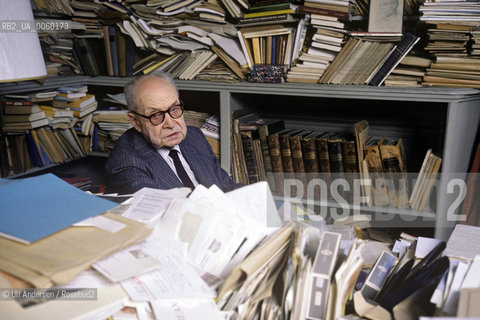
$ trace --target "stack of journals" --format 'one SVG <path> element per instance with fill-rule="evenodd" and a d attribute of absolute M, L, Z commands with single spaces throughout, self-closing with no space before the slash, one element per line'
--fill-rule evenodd
<path fill-rule="evenodd" d="M 456 57 L 463 56 L 467 56 L 467 51 L 468 43 L 470 40 L 470 33 L 472 29 L 472 26 L 459 24 L 446 24 L 436 23 L 431 25 L 430 23 L 427 31 L 428 37 L 428 41 L 425 50 L 434 56 L 452 56 Z"/>
<path fill-rule="evenodd" d="M 431 63 L 425 74 L 423 84 L 426 85 L 445 86 L 454 87 L 463 87 L 467 86 L 469 87 L 480 88 L 480 60 L 473 57 L 461 57 L 441 56 L 437 56 L 434 62 Z"/>
<path fill-rule="evenodd" d="M 3 109 L 3 117 L 2 115 L 3 122 L 2 127 L 4 131 L 16 131 L 20 130 L 31 129 L 41 127 L 49 124 L 48 119 L 44 111 L 40 109 L 38 105 L 28 101 L 2 101 Z"/>
<path fill-rule="evenodd" d="M 198 14 L 199 19 L 214 22 L 218 22 L 225 23 L 225 11 L 218 1 L 208 0 L 202 4 L 198 5 L 193 8 L 193 12 Z"/>
<path fill-rule="evenodd" d="M 376 40 L 370 40 L 353 37 L 349 38 L 343 49 L 320 79 L 320 83 L 330 84 L 369 84 L 379 86 L 399 63 L 413 48 L 420 38 L 409 33 L 403 36 L 399 42 L 395 43 Z"/>
<path fill-rule="evenodd" d="M 420 20 L 431 23 L 462 24 L 466 25 L 478 22 L 480 21 L 480 7 L 476 1 L 461 1 L 458 3 L 450 1 L 437 1 L 435 2 L 427 2 L 422 4 L 419 8 L 421 15 Z"/>
<path fill-rule="evenodd" d="M 75 117 L 80 118 L 81 118 L 90 113 L 91 113 L 96 110 L 97 106 L 97 102 L 94 95 L 92 94 L 87 94 L 82 97 L 77 98 L 67 103 L 66 107 L 67 105 L 68 110 L 72 110 Z"/>
<path fill-rule="evenodd" d="M 83 156 L 91 151 L 93 131 L 92 118 L 92 113 L 96 108 L 95 96 L 87 93 L 87 86 L 62 87 L 57 90 L 29 96 L 4 96 L 2 109 L 3 117 L 3 130 L 12 134 L 7 138 L 16 151 L 10 150 L 6 152 L 10 158 L 9 166 L 14 172 L 20 167 L 27 169 L 33 166 L 42 167 L 52 163 L 60 163 Z"/>
<path fill-rule="evenodd" d="M 281 23 L 288 22 L 292 21 L 292 14 L 295 13 L 297 6 L 293 4 L 289 1 L 276 1 L 274 4 L 269 1 L 256 1 L 252 3 L 250 1 L 246 7 L 244 11 L 243 18 L 239 19 L 238 24 L 246 26 L 271 24 L 276 23 Z"/>
<path fill-rule="evenodd" d="M 390 75 L 386 78 L 384 82 L 385 86 L 398 86 L 413 87 L 420 86 L 424 78 L 427 68 L 429 68 L 432 62 L 430 58 L 418 55 L 408 54 L 400 61 L 397 67 L 393 69 Z"/>
<path fill-rule="evenodd" d="M 298 7 L 298 12 L 307 14 L 308 19 L 306 20 L 313 28 L 314 32 L 309 40 L 308 49 L 300 52 L 296 63 L 289 71 L 287 77 L 287 81 L 292 82 L 318 82 L 325 71 L 344 46 L 346 37 L 350 30 L 350 5 L 348 1 L 320 1 L 308 1 Z"/>
<path fill-rule="evenodd" d="M 76 74 L 82 74 L 82 69 L 80 63 L 74 58 L 73 51 L 74 36 L 73 29 L 82 30 L 86 29 L 85 25 L 67 20 L 55 20 L 60 25 L 71 26 L 68 28 L 58 28 L 55 30 L 47 28 L 41 28 L 42 25 L 48 25 L 47 23 L 43 24 L 40 18 L 38 33 L 43 52 L 47 62 L 47 70 L 49 75 L 60 75 L 60 76 Z"/>
<path fill-rule="evenodd" d="M 74 120 L 74 116 L 73 111 L 62 108 L 56 108 L 49 105 L 40 105 L 40 107 L 45 113 L 48 118 L 50 127 L 53 129 L 61 128 L 63 129 L 68 128 L 72 126 L 72 121 Z"/>
<path fill-rule="evenodd" d="M 55 284 L 65 284 L 71 280 L 83 270 L 87 269 L 92 262 L 122 247 L 140 240 L 148 235 L 150 231 L 140 224 L 117 217 L 112 214 L 105 214 L 102 219 L 113 220 L 124 225 L 115 233 L 97 228 L 73 227 L 72 225 L 83 220 L 103 213 L 117 206 L 115 203 L 98 198 L 79 190 L 51 174 L 34 177 L 17 180 L 10 180 L 1 184 L 2 193 L 5 197 L 0 234 L 1 257 L 0 262 L 0 268 L 4 271 L 16 276 L 38 287 L 47 288 Z M 22 217 L 28 217 L 29 224 L 25 222 Z"/>
<path fill-rule="evenodd" d="M 103 107 L 93 112 L 92 121 L 95 125 L 92 141 L 92 149 L 108 153 L 112 150 L 116 140 L 127 130 L 132 127 L 128 116 L 128 112 L 126 109 L 126 103 L 124 93 L 116 94 L 107 94 L 107 98 L 104 98 L 103 103 Z"/>
<path fill-rule="evenodd" d="M 115 143 L 122 134 L 127 130 L 132 127 L 128 117 L 128 110 L 114 109 L 109 110 L 107 109 L 103 109 L 93 112 L 93 121 L 97 127 L 97 142 L 97 150 L 108 153 L 112 150 Z"/>

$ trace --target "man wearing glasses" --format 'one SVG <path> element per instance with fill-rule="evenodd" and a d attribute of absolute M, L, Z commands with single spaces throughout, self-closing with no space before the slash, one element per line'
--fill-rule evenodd
<path fill-rule="evenodd" d="M 170 76 L 165 73 L 155 73 L 137 78 L 125 86 L 125 95 L 129 111 L 129 118 L 133 127 L 125 132 L 117 142 L 105 165 L 106 173 L 105 180 L 106 192 L 132 193 L 144 187 L 163 189 L 169 189 L 179 187 L 189 187 L 193 189 L 199 184 L 209 187 L 214 184 L 224 191 L 228 191 L 242 186 L 233 182 L 229 176 L 221 167 L 211 148 L 201 130 L 195 127 L 186 126 L 183 116 L 184 105 L 179 97 L 178 90 Z"/>

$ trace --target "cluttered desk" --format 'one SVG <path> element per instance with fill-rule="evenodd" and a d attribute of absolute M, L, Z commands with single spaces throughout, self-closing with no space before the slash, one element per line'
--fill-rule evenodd
<path fill-rule="evenodd" d="M 226 193 L 214 186 L 165 190 L 143 188 L 119 204 L 114 195 L 98 196 L 78 189 L 51 174 L 13 180 L 0 180 L 0 196 L 2 203 L 0 218 L 0 311 L 2 319 L 299 319 L 432 319 L 436 317 L 480 317 L 478 298 L 480 294 L 480 228 L 464 225 L 457 225 L 448 242 L 404 234 L 392 244 L 366 238 L 358 227 L 347 225 L 333 227 L 318 219 L 309 218 L 310 213 L 291 203 L 276 204 L 266 182 L 260 182 Z"/>

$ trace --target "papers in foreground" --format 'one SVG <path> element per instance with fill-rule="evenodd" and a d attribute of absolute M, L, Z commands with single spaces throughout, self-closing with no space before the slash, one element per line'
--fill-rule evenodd
<path fill-rule="evenodd" d="M 14 301 L 0 301 L 0 307 L 13 319 L 27 319 L 39 315 L 51 318 L 104 318 L 110 315 L 124 317 L 127 313 L 125 307 L 135 310 L 138 319 L 193 319 L 197 319 L 200 313 L 206 319 L 340 319 L 355 311 L 357 315 L 374 320 L 432 315 L 433 308 L 443 315 L 475 316 L 475 305 L 470 302 L 479 295 L 480 261 L 473 242 L 465 251 L 465 233 L 477 238 L 480 230 L 458 225 L 448 243 L 434 239 L 410 236 L 399 239 L 391 250 L 388 244 L 354 237 L 361 234 L 348 225 L 331 227 L 317 216 L 314 223 L 308 220 L 309 215 L 293 204 L 284 203 L 280 211 L 285 219 L 295 216 L 297 220 L 282 224 L 267 183 L 261 182 L 227 193 L 214 186 L 209 188 L 198 186 L 190 195 L 185 189 L 160 190 L 145 188 L 134 194 L 132 198 L 110 212 L 85 220 L 28 246 L 0 237 L 0 269 L 39 288 L 98 288 L 98 302 L 76 301 L 68 311 L 62 301 L 45 301 L 24 310 Z M 2 273 L 0 281 L 3 287 L 19 285 Z"/>

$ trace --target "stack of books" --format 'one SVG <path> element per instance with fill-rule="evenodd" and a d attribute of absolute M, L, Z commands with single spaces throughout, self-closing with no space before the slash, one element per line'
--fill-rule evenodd
<path fill-rule="evenodd" d="M 308 39 L 306 50 L 300 50 L 295 64 L 289 71 L 287 75 L 287 81 L 292 82 L 318 82 L 325 71 L 344 46 L 348 34 L 350 30 L 350 25 L 352 5 L 349 1 L 338 0 L 332 1 L 327 0 L 325 1 L 320 0 L 318 1 L 307 1 L 298 7 L 298 13 L 306 14 L 307 20 L 307 24 L 313 28 L 313 34 Z"/>
<path fill-rule="evenodd" d="M 243 17 L 238 21 L 238 25 L 246 26 L 285 23 L 294 21 L 293 16 L 292 16 L 296 11 L 297 6 L 288 1 L 282 0 L 284 1 L 277 1 L 273 3 L 270 1 L 259 1 L 249 2 L 247 6 L 244 9 Z"/>
<path fill-rule="evenodd" d="M 72 110 L 68 110 L 66 107 L 66 101 L 64 101 L 64 107 L 59 107 L 57 108 L 50 105 L 40 105 L 40 107 L 45 113 L 48 118 L 50 127 L 53 129 L 61 128 L 64 129 L 68 128 L 72 126 L 72 122 L 75 118 Z M 63 101 L 61 100 L 56 100 L 55 104 L 57 105 Z"/>
<path fill-rule="evenodd" d="M 480 60 L 473 57 L 459 57 L 437 56 L 426 72 L 423 83 L 425 85 L 445 86 L 452 87 L 469 87 L 480 88 Z"/>
<path fill-rule="evenodd" d="M 394 86 L 415 87 L 422 86 L 423 78 L 426 72 L 427 68 L 429 68 L 432 62 L 430 58 L 423 56 L 407 54 L 392 71 L 390 75 L 386 78 L 384 82 L 385 86 Z"/>
<path fill-rule="evenodd" d="M 112 107 L 102 108 L 93 112 L 93 117 L 92 121 L 96 124 L 97 131 L 95 131 L 96 137 L 96 144 L 95 149 L 102 152 L 110 153 L 119 137 L 127 130 L 132 127 L 128 117 L 128 111 L 122 108 L 111 106 Z"/>
<path fill-rule="evenodd" d="M 306 13 L 316 13 L 316 14 L 333 16 L 342 18 L 347 20 L 351 13 L 355 10 L 355 6 L 348 0 L 304 0 L 304 8 L 299 11 Z"/>
<path fill-rule="evenodd" d="M 225 11 L 220 2 L 215 0 L 208 0 L 201 4 L 193 7 L 193 12 L 197 14 L 199 19 L 211 22 L 225 23 L 225 15 L 226 17 Z"/>
<path fill-rule="evenodd" d="M 5 132 L 37 128 L 50 124 L 44 111 L 40 109 L 39 105 L 31 101 L 11 100 L 2 101 L 2 116 L 3 122 L 2 127 Z"/>
<path fill-rule="evenodd" d="M 425 50 L 430 54 L 434 56 L 465 56 L 468 54 L 467 45 L 470 40 L 470 34 L 472 27 L 468 25 L 455 24 L 445 23 L 447 24 L 439 23 L 431 23 L 427 31 L 428 41 Z"/>
<path fill-rule="evenodd" d="M 448 23 L 457 24 L 474 25 L 480 23 L 480 4 L 476 1 L 439 1 L 431 2 L 429 1 L 422 4 L 419 8 L 421 15 L 420 20 L 427 22 L 439 23 Z"/>
<path fill-rule="evenodd" d="M 343 49 L 335 59 L 320 79 L 320 83 L 343 84 L 369 84 L 379 86 L 396 67 L 399 63 L 413 48 L 420 38 L 412 34 L 406 33 L 399 42 L 395 43 L 376 40 L 370 40 L 354 37 L 348 39 Z"/>
<path fill-rule="evenodd" d="M 96 109 L 97 103 L 94 95 L 88 94 L 86 86 L 74 86 L 72 87 L 61 87 L 56 90 L 28 95 L 12 95 L 3 97 L 2 107 L 3 121 L 2 130 L 11 134 L 9 141 L 11 145 L 15 147 L 16 152 L 10 152 L 10 159 L 18 161 L 25 170 L 33 166 L 42 167 L 52 163 L 60 163 L 84 156 L 91 151 L 93 129 L 91 112 Z"/>

